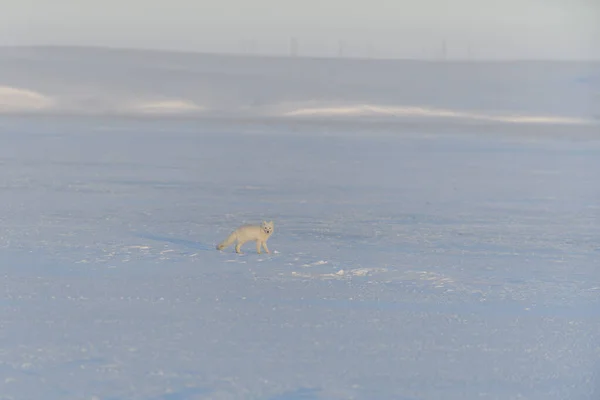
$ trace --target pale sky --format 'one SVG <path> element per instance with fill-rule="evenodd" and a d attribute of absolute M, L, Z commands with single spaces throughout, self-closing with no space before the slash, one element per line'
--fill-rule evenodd
<path fill-rule="evenodd" d="M 430 58 L 442 55 L 444 39 L 448 58 L 515 58 L 574 59 L 600 59 L 600 0 L 287 0 L 2 0 L 0 31 L 0 45 L 84 45 L 220 52 L 234 52 L 249 51 L 267 54 L 285 54 L 289 52 L 290 37 L 297 37 L 300 55 L 316 56 L 337 55 L 342 40 L 344 56 Z"/>

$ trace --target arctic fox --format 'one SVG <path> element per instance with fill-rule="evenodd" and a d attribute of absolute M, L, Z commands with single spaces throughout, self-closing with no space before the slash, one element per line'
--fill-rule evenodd
<path fill-rule="evenodd" d="M 216 246 L 217 250 L 222 250 L 232 244 L 237 240 L 237 244 L 234 250 L 238 253 L 241 253 L 241 246 L 248 241 L 256 241 L 257 254 L 261 254 L 261 245 L 268 254 L 270 252 L 266 244 L 268 239 L 274 231 L 274 226 L 273 221 L 267 222 L 263 221 L 261 225 L 242 225 L 233 232 L 223 241 Z"/>

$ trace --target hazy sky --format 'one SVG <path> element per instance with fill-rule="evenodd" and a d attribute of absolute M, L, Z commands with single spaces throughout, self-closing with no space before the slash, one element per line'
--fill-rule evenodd
<path fill-rule="evenodd" d="M 430 58 L 441 55 L 445 39 L 448 58 L 508 58 L 600 59 L 600 0 L 306 0 L 2 0 L 0 32 L 0 45 L 50 44 L 55 45 L 90 45 L 229 52 L 249 51 L 273 54 L 289 52 L 290 37 L 297 37 L 301 55 L 336 55 L 343 40 L 343 54 L 350 56 L 364 56 Z"/>

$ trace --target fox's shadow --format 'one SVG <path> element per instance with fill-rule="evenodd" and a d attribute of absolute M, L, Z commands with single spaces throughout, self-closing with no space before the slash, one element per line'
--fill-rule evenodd
<path fill-rule="evenodd" d="M 211 251 L 215 249 L 215 247 L 210 245 L 194 241 L 172 237 L 164 236 L 149 234 L 138 234 L 137 237 L 150 240 L 161 242 L 165 242 L 185 247 L 196 250 Z"/>

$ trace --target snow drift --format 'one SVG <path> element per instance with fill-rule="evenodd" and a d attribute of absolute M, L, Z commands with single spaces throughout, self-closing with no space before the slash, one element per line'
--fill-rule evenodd
<path fill-rule="evenodd" d="M 359 104 L 357 105 L 328 105 L 294 108 L 288 111 L 284 111 L 280 114 L 285 117 L 308 118 L 314 117 L 327 118 L 334 117 L 338 118 L 351 117 L 386 117 L 405 118 L 409 117 L 426 118 L 439 118 L 459 120 L 470 120 L 519 124 L 550 124 L 573 125 L 585 125 L 594 123 L 593 119 L 577 118 L 561 116 L 543 115 L 495 114 L 461 110 L 440 109 L 428 107 L 414 106 L 400 106 Z"/>
<path fill-rule="evenodd" d="M 26 89 L 7 86 L 0 86 L 0 112 L 5 113 L 16 113 L 40 111 L 45 111 L 52 108 L 55 105 L 53 99 L 41 93 Z"/>
<path fill-rule="evenodd" d="M 195 104 L 193 102 L 182 100 L 168 100 L 166 101 L 157 101 L 141 102 L 130 105 L 128 111 L 135 113 L 146 114 L 171 115 L 189 114 L 190 113 L 205 111 L 205 108 Z"/>

